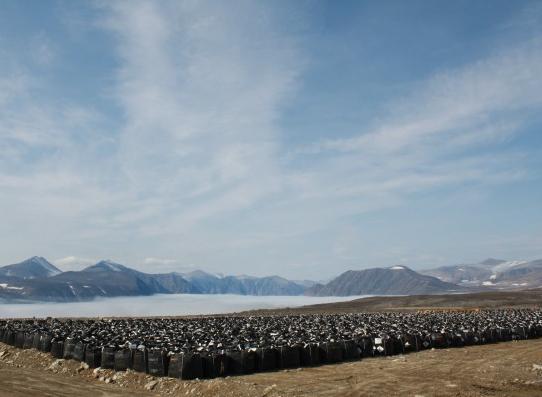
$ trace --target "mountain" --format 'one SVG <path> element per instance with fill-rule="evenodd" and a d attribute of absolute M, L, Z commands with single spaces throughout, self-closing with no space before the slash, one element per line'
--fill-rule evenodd
<path fill-rule="evenodd" d="M 465 265 L 455 265 L 451 266 L 445 266 L 429 270 L 419 271 L 423 274 L 435 277 L 443 281 L 467 286 L 470 285 L 478 286 L 483 284 L 483 282 L 489 280 L 493 273 L 491 269 L 485 266 Z"/>
<path fill-rule="evenodd" d="M 462 286 L 482 286 L 490 288 L 507 289 L 537 287 L 542 286 L 542 260 L 526 261 L 510 261 L 490 258 L 481 262 L 473 264 L 466 264 L 440 267 L 421 271 L 422 274 L 433 276 L 438 278 L 443 281 L 447 282 L 456 283 Z"/>
<path fill-rule="evenodd" d="M 231 276 L 223 278 L 223 279 L 227 287 L 225 293 L 236 293 L 243 292 L 243 294 L 250 295 L 302 295 L 306 289 L 302 286 L 279 276 L 272 276 L 259 278 L 253 277 L 240 277 Z"/>
<path fill-rule="evenodd" d="M 536 261 L 524 262 L 517 262 L 513 265 L 503 269 L 501 268 L 494 278 L 494 283 L 497 285 L 509 285 L 513 287 L 542 287 L 542 260 L 534 260 Z"/>
<path fill-rule="evenodd" d="M 176 293 L 199 294 L 281 295 L 303 295 L 305 287 L 277 276 L 264 277 L 236 276 L 217 276 L 199 270 L 184 274 L 180 273 L 152 274 L 141 272 L 108 260 L 101 261 L 80 271 L 72 271 L 62 272 L 50 264 L 42 258 L 32 258 L 19 264 L 7 266 L 1 269 L 7 269 L 0 277 L 0 300 L 11 301 L 17 300 L 26 301 L 30 300 L 41 301 L 60 301 L 64 302 L 86 300 L 98 297 L 133 296 L 146 296 L 159 293 L 166 294 Z M 37 272 L 36 262 L 49 271 Z M 34 266 L 27 265 L 32 262 Z"/>
<path fill-rule="evenodd" d="M 154 274 L 153 277 L 162 287 L 170 293 L 176 293 L 195 294 L 202 293 L 200 289 L 185 279 L 181 274 L 175 273 L 167 273 L 163 274 Z"/>
<path fill-rule="evenodd" d="M 80 271 L 73 271 L 65 272 L 51 278 L 52 281 L 85 285 L 97 287 L 100 291 L 100 296 L 130 296 L 151 295 L 157 293 L 170 293 L 170 291 L 163 287 L 152 275 L 140 272 L 108 260 L 101 261 Z"/>
<path fill-rule="evenodd" d="M 229 276 L 221 277 L 197 270 L 193 272 L 183 274 L 183 277 L 202 293 L 213 294 L 230 294 L 253 295 L 302 295 L 306 288 L 294 282 L 277 276 L 272 276 L 260 278 L 243 275 L 239 276 Z"/>
<path fill-rule="evenodd" d="M 19 263 L 0 267 L 0 276 L 13 277 L 27 279 L 50 277 L 61 273 L 61 271 L 42 257 L 35 256 Z"/>
<path fill-rule="evenodd" d="M 405 266 L 394 266 L 389 268 L 377 268 L 355 271 L 351 270 L 346 272 L 324 285 L 318 284 L 306 290 L 305 295 L 324 296 L 378 295 L 399 295 L 422 294 L 429 294 L 461 291 L 463 288 L 451 283 L 444 282 L 434 277 L 420 274 Z"/>

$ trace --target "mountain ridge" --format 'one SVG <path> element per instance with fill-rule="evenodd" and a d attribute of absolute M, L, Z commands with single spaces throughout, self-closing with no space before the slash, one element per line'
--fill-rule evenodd
<path fill-rule="evenodd" d="M 420 273 L 438 278 L 443 281 L 448 282 L 455 283 L 461 286 L 467 286 L 476 287 L 481 286 L 505 289 L 510 289 L 524 287 L 538 287 L 542 286 L 542 260 L 533 260 L 529 261 L 519 260 L 514 260 L 510 261 L 490 258 L 477 263 L 445 266 L 422 270 Z"/>
<path fill-rule="evenodd" d="M 199 294 L 217 294 L 266 295 L 302 295 L 306 287 L 278 276 L 257 277 L 247 276 L 228 276 L 220 277 L 200 270 L 196 270 L 185 274 L 176 272 L 152 274 L 136 270 L 110 260 L 103 260 L 78 271 L 55 272 L 47 277 L 17 277 L 10 274 L 16 274 L 26 275 L 27 262 L 33 258 L 16 264 L 9 265 L 7 270 L 1 271 L 7 267 L 0 267 L 0 299 L 8 300 L 73 301 L 86 300 L 98 297 L 133 296 L 144 296 L 161 293 L 166 294 L 178 293 Z"/>
<path fill-rule="evenodd" d="M 34 256 L 21 262 L 1 267 L 0 270 L 0 276 L 23 278 L 24 279 L 30 279 L 44 277 L 50 277 L 63 272 L 45 259 L 44 257 Z"/>
<path fill-rule="evenodd" d="M 97 297 L 140 296 L 181 293 L 188 294 L 233 294 L 262 296 L 279 295 L 340 296 L 367 295 L 399 295 L 451 293 L 497 289 L 522 289 L 542 286 L 542 260 L 528 261 L 509 261 L 490 258 L 476 264 L 454 265 L 416 271 L 406 266 L 398 265 L 385 268 L 373 268 L 347 271 L 325 283 L 319 283 L 305 280 L 300 282 L 289 280 L 279 276 L 256 277 L 244 275 L 233 276 L 212 274 L 201 270 L 195 270 L 185 273 L 176 272 L 151 274 L 139 271 L 110 260 L 102 260 L 81 270 L 63 272 L 42 257 L 35 256 L 19 263 L 0 267 L 0 301 L 55 301 L 64 302 L 90 300 Z"/>
<path fill-rule="evenodd" d="M 441 281 L 435 277 L 423 275 L 405 266 L 398 265 L 386 268 L 372 268 L 360 270 L 350 270 L 341 274 L 326 284 L 318 284 L 305 290 L 305 294 L 311 296 L 344 296 L 367 295 L 396 295 L 425 294 L 449 292 L 460 292 L 466 289 L 453 284 Z"/>

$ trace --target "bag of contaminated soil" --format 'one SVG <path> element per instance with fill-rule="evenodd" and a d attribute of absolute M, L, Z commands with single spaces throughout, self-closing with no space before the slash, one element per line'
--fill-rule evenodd
<path fill-rule="evenodd" d="M 41 340 L 40 351 L 45 352 L 50 352 L 51 348 L 51 342 L 52 338 L 51 335 L 44 334 L 46 335 L 42 335 Z"/>
<path fill-rule="evenodd" d="M 71 359 L 73 358 L 73 354 L 75 347 L 75 340 L 72 338 L 67 338 L 64 342 L 64 347 L 63 358 L 66 359 Z"/>
<path fill-rule="evenodd" d="M 431 336 L 431 346 L 434 348 L 444 348 L 448 347 L 448 344 L 446 339 L 446 335 L 442 333 L 432 333 Z"/>
<path fill-rule="evenodd" d="M 58 359 L 63 357 L 64 347 L 64 342 L 62 341 L 53 340 L 51 343 L 51 354 L 53 357 Z"/>
<path fill-rule="evenodd" d="M 356 343 L 352 340 L 346 340 L 341 342 L 342 344 L 343 356 L 344 360 L 359 360 L 361 355 L 360 354 L 361 352 L 359 348 Z"/>
<path fill-rule="evenodd" d="M 23 348 L 25 340 L 25 336 L 24 332 L 20 331 L 19 330 L 16 334 L 15 343 L 15 347 L 19 348 Z"/>
<path fill-rule="evenodd" d="M 226 351 L 225 356 L 226 354 L 227 360 L 227 375 L 243 375 L 243 367 L 242 354 L 240 350 L 232 350 L 230 351 Z"/>
<path fill-rule="evenodd" d="M 41 339 L 41 335 L 39 333 L 35 333 L 33 336 L 33 338 L 32 347 L 37 350 L 39 350 L 40 343 Z"/>
<path fill-rule="evenodd" d="M 25 338 L 23 346 L 24 349 L 28 349 L 32 348 L 33 342 L 33 335 L 29 333 L 27 333 L 26 335 L 25 333 Z"/>
<path fill-rule="evenodd" d="M 125 349 L 118 350 L 115 352 L 114 361 L 114 369 L 117 371 L 124 371 L 132 368 L 132 351 L 129 349 L 125 348 Z"/>
<path fill-rule="evenodd" d="M 323 358 L 322 362 L 330 364 L 333 363 L 337 363 L 343 361 L 343 349 L 341 343 L 337 342 L 324 342 L 319 345 L 321 350 L 321 354 Z"/>
<path fill-rule="evenodd" d="M 393 355 L 393 340 L 386 335 L 385 336 L 377 337 L 373 338 L 373 356 L 382 356 Z"/>
<path fill-rule="evenodd" d="M 139 372 L 144 373 L 148 372 L 147 363 L 147 350 L 145 349 L 138 349 L 133 351 L 133 370 Z"/>
<path fill-rule="evenodd" d="M 361 350 L 361 356 L 364 357 L 372 357 L 373 355 L 373 342 L 371 337 L 367 336 L 363 336 L 357 340 L 357 343 Z"/>
<path fill-rule="evenodd" d="M 101 366 L 101 357 L 102 349 L 98 347 L 92 346 L 86 346 L 85 351 L 85 363 L 91 368 L 96 368 Z"/>
<path fill-rule="evenodd" d="M 114 346 L 104 346 L 101 352 L 101 367 L 107 369 L 114 369 L 115 359 L 115 352 L 116 350 Z"/>
<path fill-rule="evenodd" d="M 203 369 L 201 356 L 197 353 L 185 352 L 181 352 L 170 356 L 168 376 L 185 380 L 199 379 L 203 378 Z"/>
<path fill-rule="evenodd" d="M 166 354 L 161 350 L 158 349 L 148 350 L 148 374 L 155 376 L 165 376 L 168 372 L 168 358 Z"/>
<path fill-rule="evenodd" d="M 256 349 L 245 349 L 241 351 L 241 356 L 243 371 L 244 374 L 250 374 L 258 371 L 258 357 L 256 353 Z"/>
<path fill-rule="evenodd" d="M 320 350 L 318 344 L 312 343 L 308 343 L 301 347 L 300 352 L 300 362 L 302 367 L 309 366 L 316 366 L 320 364 Z"/>
<path fill-rule="evenodd" d="M 7 330 L 5 333 L 4 340 L 5 343 L 10 345 L 13 346 L 15 345 L 16 334 L 15 332 L 11 330 Z"/>
<path fill-rule="evenodd" d="M 282 346 L 278 348 L 279 354 L 278 353 L 279 361 L 279 368 L 283 369 L 296 368 L 300 368 L 300 350 L 298 346 Z"/>
<path fill-rule="evenodd" d="M 83 362 L 85 357 L 85 344 L 82 342 L 78 342 L 77 344 L 76 342 L 73 352 L 73 359 L 77 361 Z"/>
<path fill-rule="evenodd" d="M 227 358 L 224 353 L 216 352 L 211 353 L 205 353 L 201 354 L 202 365 L 203 369 L 203 378 L 214 378 L 219 377 L 226 376 L 227 368 Z"/>
<path fill-rule="evenodd" d="M 259 365 L 260 371 L 269 371 L 277 369 L 278 365 L 278 354 L 277 349 L 270 347 L 266 347 L 262 348 L 258 348 L 256 352 L 259 358 Z"/>

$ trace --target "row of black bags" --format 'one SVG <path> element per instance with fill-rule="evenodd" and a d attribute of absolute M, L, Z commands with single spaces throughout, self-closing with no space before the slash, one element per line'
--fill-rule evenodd
<path fill-rule="evenodd" d="M 542 324 L 525 327 L 487 329 L 481 332 L 468 331 L 451 333 L 439 333 L 392 336 L 393 335 L 367 336 L 352 340 L 306 344 L 302 345 L 257 348 L 208 352 L 187 352 L 173 353 L 158 349 L 132 349 L 109 346 L 98 347 L 89 345 L 71 338 L 56 340 L 48 334 L 26 332 L 5 327 L 0 329 L 0 341 L 25 350 L 33 348 L 43 352 L 50 352 L 54 358 L 72 359 L 86 363 L 92 368 L 98 367 L 120 371 L 129 369 L 157 376 L 168 376 L 182 379 L 211 378 L 285 369 L 322 365 L 360 359 L 364 357 L 383 356 L 402 354 L 433 348 L 446 348 L 542 337 Z"/>

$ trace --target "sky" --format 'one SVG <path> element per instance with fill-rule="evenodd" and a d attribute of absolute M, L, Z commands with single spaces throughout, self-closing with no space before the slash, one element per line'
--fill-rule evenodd
<path fill-rule="evenodd" d="M 296 279 L 324 280 L 346 270 L 401 264 L 417 269 L 481 261 L 488 257 L 529 260 L 542 257 L 542 1 L 285 1 L 3 1 L 0 7 L 0 264 L 14 263 L 34 255 L 44 256 L 62 269 L 79 269 L 105 258 L 148 272 L 184 271 L 197 268 L 226 274 L 279 275 Z"/>

